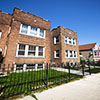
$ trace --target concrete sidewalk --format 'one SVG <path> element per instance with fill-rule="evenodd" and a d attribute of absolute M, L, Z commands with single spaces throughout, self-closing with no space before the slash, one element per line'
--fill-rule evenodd
<path fill-rule="evenodd" d="M 35 96 L 36 96 L 38 100 L 100 100 L 100 73 L 98 74 L 92 74 L 90 77 L 89 75 L 87 76 L 83 79 L 76 81 L 72 82 L 62 85 L 56 87 L 48 90 L 46 90 L 40 93 L 36 93 Z M 30 96 L 26 96 L 26 97 L 18 99 L 16 100 L 36 100 Z"/>

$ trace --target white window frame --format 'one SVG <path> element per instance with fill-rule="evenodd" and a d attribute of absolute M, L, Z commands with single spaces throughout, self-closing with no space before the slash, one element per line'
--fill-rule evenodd
<path fill-rule="evenodd" d="M 97 51 L 96 51 L 94 51 L 94 56 L 95 56 L 98 56 Z M 96 55 L 95 54 L 95 52 L 96 52 Z"/>
<path fill-rule="evenodd" d="M 65 49 L 65 58 L 70 58 L 69 57 L 69 50 L 66 50 Z M 66 56 L 67 55 L 68 55 L 68 57 Z M 67 53 L 66 52 L 67 51 Z"/>
<path fill-rule="evenodd" d="M 21 70 L 15 70 L 17 69 L 17 65 L 19 64 L 15 64 L 14 68 L 14 72 L 18 72 L 27 71 L 37 70 L 35 71 L 39 70 L 44 69 L 44 63 L 38 63 L 41 64 L 42 64 L 43 68 L 37 68 L 38 66 L 39 65 L 35 63 L 35 67 L 34 65 L 35 68 L 33 69 L 26 69 L 27 65 L 28 64 L 20 64 L 18 65 L 23 65 Z M 34 64 L 34 63 L 33 62 L 33 64 Z"/>
<path fill-rule="evenodd" d="M 19 49 L 19 45 L 21 44 L 17 44 L 16 56 L 21 57 L 25 57 L 26 53 L 23 54 L 25 55 L 18 55 Z M 26 51 L 26 47 L 25 45 L 25 49 Z M 23 45 L 24 45 L 24 44 L 23 43 Z"/>
<path fill-rule="evenodd" d="M 70 49 L 69 52 L 70 55 L 68 56 L 71 58 L 73 58 L 73 51 L 71 50 Z M 70 51 L 72 52 L 71 54 Z M 72 54 L 72 57 L 71 56 Z"/>
<path fill-rule="evenodd" d="M 46 35 L 46 31 L 47 30 L 36 27 L 33 28 L 37 28 L 37 34 L 36 32 L 37 35 L 32 34 L 29 32 L 32 32 L 31 27 L 34 27 L 32 26 L 25 25 L 28 26 L 27 34 L 26 32 L 25 34 L 21 32 L 22 28 L 23 27 L 21 26 L 26 24 L 22 24 L 21 23 L 20 28 L 19 34 L 31 36 L 39 38 L 45 39 Z M 44 37 L 40 36 L 40 30 L 44 30 L 44 36 L 42 36 Z"/>
<path fill-rule="evenodd" d="M 30 26 L 30 30 L 29 28 L 30 32 L 28 33 L 33 36 L 38 36 L 38 32 L 38 28 L 37 27 Z M 31 30 L 31 27 L 36 28 L 37 30 L 37 31 L 35 31 Z M 35 33 L 34 34 L 30 33 L 31 32 Z"/>
<path fill-rule="evenodd" d="M 23 27 L 21 26 L 26 24 L 21 24 L 20 27 L 20 33 L 19 31 L 20 34 L 27 35 L 28 33 L 29 27 L 28 26 L 27 32 L 27 33 L 23 33 L 21 32 L 22 28 Z M 29 25 L 25 25 L 27 26 Z"/>
<path fill-rule="evenodd" d="M 28 54 L 27 54 L 29 58 L 30 57 L 35 57 L 36 55 L 36 49 L 35 50 L 29 50 L 29 46 L 34 46 L 35 48 L 37 47 L 33 45 L 28 45 L 28 53 L 31 52 L 29 51 L 35 52 L 35 56 L 31 56 Z"/>
<path fill-rule="evenodd" d="M 60 58 L 55 55 L 57 55 L 57 51 L 58 51 L 60 57 L 60 55 L 59 51 L 60 50 L 55 50 L 54 53 L 54 58 Z"/>
<path fill-rule="evenodd" d="M 43 56 L 39 56 L 39 47 L 43 47 L 42 46 L 38 46 L 38 57 L 44 57 L 45 52 L 44 54 L 45 50 L 44 46 L 43 48 Z"/>
<path fill-rule="evenodd" d="M 72 42 L 74 42 L 71 44 L 75 45 L 76 45 L 76 40 L 74 37 Z M 75 44 L 74 44 L 74 43 L 75 43 Z"/>
<path fill-rule="evenodd" d="M 45 58 L 45 47 L 41 46 L 36 46 L 36 55 L 34 56 L 29 56 L 28 54 L 28 50 L 30 45 L 23 44 L 26 46 L 25 47 L 25 54 L 23 55 L 18 55 L 19 47 L 20 44 L 21 44 L 23 43 L 18 43 L 17 45 L 16 56 L 17 57 L 29 57 L 30 58 L 31 57 L 36 58 L 34 57 L 39 58 Z M 43 56 L 39 56 L 38 53 L 38 49 L 39 47 L 43 47 Z M 31 45 L 34 46 L 36 45 Z"/>
<path fill-rule="evenodd" d="M 68 44 L 68 38 L 67 36 L 64 36 L 64 42 L 66 44 Z M 65 40 L 67 40 L 67 42 L 65 42 Z M 67 37 L 67 38 L 66 38 L 66 37 Z"/>
<path fill-rule="evenodd" d="M 43 29 L 39 29 L 39 36 L 40 38 L 45 38 L 45 36 L 46 30 Z M 43 37 L 41 36 L 40 35 L 41 32 L 40 31 L 43 30 L 45 32 L 43 34 L 45 35 Z"/>
<path fill-rule="evenodd" d="M 2 32 L 0 30 L 0 37 L 1 39 Z"/>
<path fill-rule="evenodd" d="M 58 41 L 59 40 L 59 36 L 57 36 L 55 36 L 54 39 L 54 44 L 59 44 L 59 42 L 57 42 L 57 37 L 58 37 Z"/>

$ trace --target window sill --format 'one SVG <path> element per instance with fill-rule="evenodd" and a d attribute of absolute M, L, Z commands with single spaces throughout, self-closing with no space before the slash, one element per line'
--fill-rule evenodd
<path fill-rule="evenodd" d="M 16 58 L 32 58 L 36 59 L 34 58 L 39 59 L 37 58 L 42 59 L 40 58 L 44 59 L 46 57 L 33 57 L 27 56 L 29 57 L 21 56 L 16 56 Z"/>
<path fill-rule="evenodd" d="M 43 39 L 45 39 L 45 37 L 41 37 L 33 35 L 26 34 L 20 33 L 19 34 L 21 35 L 33 37 Z"/>
<path fill-rule="evenodd" d="M 54 57 L 55 59 L 58 58 L 57 59 L 61 57 Z"/>

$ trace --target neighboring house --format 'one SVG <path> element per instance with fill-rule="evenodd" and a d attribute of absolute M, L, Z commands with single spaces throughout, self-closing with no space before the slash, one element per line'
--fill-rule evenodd
<path fill-rule="evenodd" d="M 91 62 L 96 61 L 100 61 L 100 48 L 98 44 L 99 43 L 93 43 L 89 44 L 81 45 L 79 47 L 80 54 L 80 57 L 82 57 L 86 59 L 86 60 L 89 59 L 90 59 Z"/>
<path fill-rule="evenodd" d="M 0 48 L 2 52 L 3 58 L 4 56 L 3 63 L 6 64 L 15 64 L 15 70 L 28 70 L 38 68 L 40 68 L 44 66 L 44 63 L 49 63 L 50 61 L 51 56 L 50 53 L 50 21 L 44 20 L 44 19 L 34 15 L 27 12 L 23 12 L 23 11 L 17 8 L 15 8 L 13 12 L 13 14 L 6 14 L 1 11 L 0 12 Z"/>
<path fill-rule="evenodd" d="M 72 66 L 76 64 L 76 63 L 80 63 L 79 51 L 78 44 L 77 33 L 69 29 L 65 28 L 61 26 L 57 26 L 59 27 L 55 28 L 51 31 L 52 37 L 52 48 L 51 46 L 52 50 L 52 62 L 53 62 L 59 65 L 63 63 L 66 65 L 67 64 L 71 65 Z"/>

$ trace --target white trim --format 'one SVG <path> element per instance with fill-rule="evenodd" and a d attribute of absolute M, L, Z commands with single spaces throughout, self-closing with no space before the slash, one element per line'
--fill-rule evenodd
<path fill-rule="evenodd" d="M 76 46 L 76 39 L 74 38 L 68 37 L 68 36 L 64 36 L 64 42 L 65 44 L 69 44 L 70 45 Z M 69 43 L 69 38 L 71 38 L 71 43 Z M 73 44 L 73 40 L 75 43 L 75 44 Z M 67 40 L 67 43 L 65 41 L 66 40 Z M 67 39 L 65 38 L 66 37 L 67 37 Z"/>
<path fill-rule="evenodd" d="M 23 69 L 21 70 L 16 70 L 17 68 L 16 64 L 17 65 L 16 63 L 14 66 L 14 72 L 18 72 L 27 71 L 31 71 L 35 70 L 35 71 L 39 70 L 44 69 L 44 64 L 45 63 L 40 63 L 37 64 L 36 62 L 35 65 L 35 69 L 26 69 L 27 65 L 28 64 L 22 64 L 23 66 L 22 65 Z M 42 64 L 43 68 L 38 68 L 37 69 L 38 65 L 39 64 Z"/>
<path fill-rule="evenodd" d="M 2 32 L 0 32 L 0 40 L 1 38 Z"/>
<path fill-rule="evenodd" d="M 60 58 L 56 56 L 56 52 L 57 50 L 55 50 L 54 53 L 54 58 Z M 59 51 L 60 50 L 58 50 L 58 51 Z"/>
<path fill-rule="evenodd" d="M 100 59 L 100 58 L 93 58 L 96 59 Z"/>
<path fill-rule="evenodd" d="M 7 46 L 5 46 L 4 58 L 6 56 L 7 50 Z"/>
<path fill-rule="evenodd" d="M 68 50 L 68 57 L 66 57 L 66 49 L 65 52 L 65 58 L 71 58 L 69 59 L 76 58 L 77 58 L 77 52 L 75 50 L 76 56 L 75 58 L 74 56 L 74 51 L 72 50 Z M 72 51 L 72 56 L 74 57 L 70 57 L 71 53 L 70 55 L 70 51 Z"/>
<path fill-rule="evenodd" d="M 46 30 L 44 29 L 43 28 L 44 32 L 44 36 L 42 38 L 40 35 L 40 28 L 36 27 L 34 28 L 37 28 L 37 35 L 31 34 L 30 35 L 31 28 L 32 26 L 25 25 L 28 26 L 27 33 L 23 34 L 25 33 L 21 33 L 22 28 L 23 27 L 21 26 L 25 24 L 22 24 L 21 23 L 20 28 L 19 34 L 24 35 L 31 36 L 44 39 L 46 38 Z"/>
<path fill-rule="evenodd" d="M 23 55 L 18 55 L 19 48 L 19 44 L 17 44 L 16 57 L 22 57 L 35 58 L 45 58 L 45 47 L 41 46 L 37 46 L 33 45 L 31 45 L 36 47 L 36 55 L 34 56 L 28 56 L 28 49 L 30 45 L 22 44 L 25 45 L 25 54 Z M 39 50 L 39 47 L 43 47 L 43 56 L 39 56 L 38 54 Z"/>

